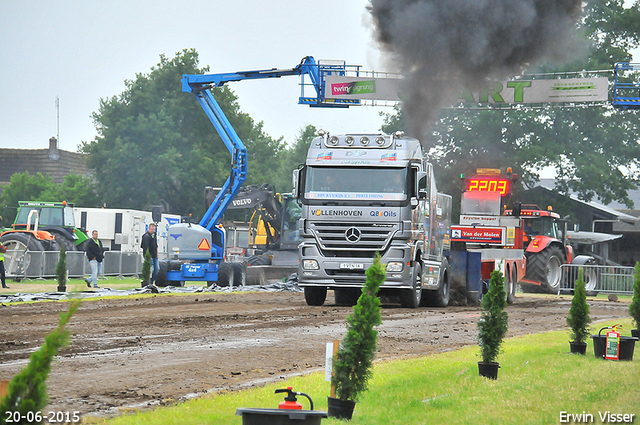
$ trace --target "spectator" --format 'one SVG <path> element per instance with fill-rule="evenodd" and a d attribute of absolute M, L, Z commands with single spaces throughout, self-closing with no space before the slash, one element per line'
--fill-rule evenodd
<path fill-rule="evenodd" d="M 143 250 L 143 260 L 148 250 L 149 254 L 150 252 L 151 262 L 153 269 L 152 275 L 150 280 L 150 284 L 153 285 L 155 281 L 159 269 L 158 256 L 158 249 L 156 233 L 156 227 L 157 227 L 155 223 L 150 223 L 148 229 L 148 231 L 143 235 L 141 243 L 141 247 Z"/>
<path fill-rule="evenodd" d="M 102 270 L 103 250 L 101 242 L 98 238 L 98 230 L 92 230 L 92 238 L 86 242 L 86 255 L 90 263 L 92 274 L 90 278 L 84 280 L 90 288 L 93 281 L 93 287 L 98 289 L 97 279 Z"/>

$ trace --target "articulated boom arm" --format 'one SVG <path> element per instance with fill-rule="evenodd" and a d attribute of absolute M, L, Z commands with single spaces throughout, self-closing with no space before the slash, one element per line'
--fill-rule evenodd
<path fill-rule="evenodd" d="M 347 67 L 344 62 L 318 64 L 312 56 L 306 56 L 296 67 L 289 69 L 273 69 L 216 74 L 192 75 L 186 74 L 182 76 L 182 86 L 183 92 L 194 93 L 211 122 L 232 155 L 232 164 L 230 176 L 225 182 L 199 224 L 211 231 L 217 225 L 246 178 L 247 174 L 247 152 L 245 147 L 215 99 L 210 89 L 222 86 L 228 82 L 255 79 L 278 78 L 283 76 L 298 75 L 302 78 L 302 92 L 298 103 L 321 107 L 347 107 L 351 105 L 359 105 L 361 101 L 353 99 L 324 99 L 324 75 L 346 75 Z M 304 97 L 304 75 L 308 75 L 316 92 L 316 97 Z M 349 66 L 357 72 L 360 66 Z"/>

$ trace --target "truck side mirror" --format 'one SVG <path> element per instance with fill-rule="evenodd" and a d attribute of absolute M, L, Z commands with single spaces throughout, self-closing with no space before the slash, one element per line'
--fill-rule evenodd
<path fill-rule="evenodd" d="M 418 186 L 417 190 L 418 198 L 419 200 L 423 200 L 428 199 L 427 175 L 427 172 L 419 171 L 417 174 L 417 178 Z"/>
<path fill-rule="evenodd" d="M 294 169 L 292 175 L 292 180 L 293 190 L 292 192 L 294 197 L 297 198 L 299 197 L 298 190 L 298 182 L 300 171 L 299 169 Z"/>

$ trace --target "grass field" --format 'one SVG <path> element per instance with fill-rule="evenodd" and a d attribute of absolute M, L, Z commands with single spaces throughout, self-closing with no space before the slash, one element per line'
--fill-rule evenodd
<path fill-rule="evenodd" d="M 591 340 L 586 356 L 569 354 L 568 331 L 557 331 L 508 339 L 499 359 L 501 366 L 497 382 L 478 377 L 479 348 L 471 347 L 442 354 L 412 359 L 377 363 L 369 390 L 358 403 L 351 424 L 360 425 L 401 424 L 561 424 L 561 412 L 593 415 L 593 423 L 602 423 L 598 414 L 604 412 L 634 414 L 634 423 L 640 423 L 639 387 L 640 361 L 637 357 L 631 362 L 606 361 L 594 358 Z M 87 417 L 84 422 L 116 424 L 242 424 L 242 419 L 234 415 L 237 407 L 275 408 L 283 397 L 274 393 L 275 389 L 291 386 L 312 396 L 316 404 L 316 410 L 326 410 L 329 385 L 324 379 L 324 374 L 317 373 L 250 390 L 211 395 L 172 406 L 139 413 L 130 413 L 108 421 Z M 624 335 L 628 335 L 631 327 L 629 320 L 623 320 Z M 344 423 L 333 419 L 324 419 L 322 423 L 328 425 Z M 597 323 L 592 330 L 596 330 L 611 323 Z M 300 402 L 307 407 L 306 399 L 300 398 Z"/>

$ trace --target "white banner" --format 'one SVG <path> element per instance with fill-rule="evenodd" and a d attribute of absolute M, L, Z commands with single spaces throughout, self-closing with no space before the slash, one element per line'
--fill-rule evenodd
<path fill-rule="evenodd" d="M 463 90 L 458 99 L 459 103 L 519 104 L 608 101 L 608 79 L 603 77 L 587 78 L 546 79 L 530 80 L 517 80 L 488 83 L 487 89 L 475 93 L 469 90 Z M 400 90 L 403 79 L 326 76 L 325 98 L 332 99 L 349 99 L 401 101 L 403 96 Z"/>

